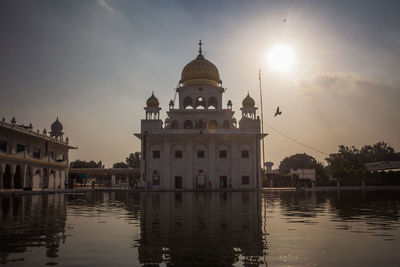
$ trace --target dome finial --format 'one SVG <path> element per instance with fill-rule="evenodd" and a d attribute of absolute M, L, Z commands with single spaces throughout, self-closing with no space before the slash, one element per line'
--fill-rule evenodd
<path fill-rule="evenodd" d="M 146 102 L 147 108 L 157 108 L 159 107 L 159 103 L 158 99 L 154 96 L 154 91 L 153 91 L 151 96 L 148 98 Z"/>
<path fill-rule="evenodd" d="M 202 46 L 201 48 L 202 44 L 202 42 L 200 39 L 199 44 L 199 54 L 202 54 Z"/>

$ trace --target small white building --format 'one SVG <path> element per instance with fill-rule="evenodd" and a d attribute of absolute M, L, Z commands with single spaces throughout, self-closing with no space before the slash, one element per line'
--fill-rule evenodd
<path fill-rule="evenodd" d="M 289 174 L 293 176 L 294 174 L 299 176 L 299 179 L 302 180 L 307 180 L 307 179 L 313 182 L 317 181 L 316 180 L 316 169 L 299 169 L 295 170 L 291 169 L 290 170 Z"/>
<path fill-rule="evenodd" d="M 68 150 L 76 148 L 69 145 L 68 137 L 64 140 L 63 126 L 58 119 L 51 125 L 51 132 L 48 133 L 45 128 L 41 133 L 38 129 L 35 133 L 31 124 L 29 126 L 17 125 L 15 118 L 12 118 L 11 122 L 6 122 L 4 118 L 0 122 L 0 189 L 20 189 L 24 188 L 35 189 L 64 189 L 64 181 L 68 176 L 67 172 L 68 166 Z"/>
<path fill-rule="evenodd" d="M 200 43 L 199 55 L 184 67 L 181 76 L 177 90 L 178 98 L 178 104 L 171 100 L 164 125 L 159 116 L 160 110 L 158 99 L 152 94 L 145 104 L 146 118 L 141 121 L 141 133 L 135 134 L 141 141 L 142 160 L 141 165 L 141 182 L 148 188 L 164 190 L 171 190 L 220 189 L 255 189 L 261 187 L 261 170 L 260 141 L 267 135 L 260 132 L 260 120 L 256 113 L 255 101 L 247 94 L 242 103 L 241 112 L 241 118 L 237 124 L 232 107 L 232 103 L 229 99 L 224 108 L 222 96 L 225 90 L 222 85 L 217 67 L 203 56 Z"/>

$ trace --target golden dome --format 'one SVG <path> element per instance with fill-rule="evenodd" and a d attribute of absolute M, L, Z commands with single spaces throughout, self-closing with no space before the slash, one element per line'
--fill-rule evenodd
<path fill-rule="evenodd" d="M 63 129 L 63 125 L 59 122 L 58 117 L 58 115 L 56 121 L 51 124 L 51 128 L 52 132 L 61 132 Z"/>
<path fill-rule="evenodd" d="M 191 83 L 207 83 L 216 86 L 221 82 L 219 75 L 219 72 L 216 66 L 211 62 L 205 59 L 200 48 L 198 56 L 184 67 L 182 71 L 180 83 L 183 83 L 184 86 Z"/>
<path fill-rule="evenodd" d="M 249 92 L 248 94 L 244 99 L 242 102 L 242 106 L 244 107 L 253 108 L 255 107 L 255 102 L 253 98 L 251 96 L 250 98 Z"/>
<path fill-rule="evenodd" d="M 154 91 L 151 96 L 150 96 L 146 102 L 147 107 L 152 108 L 157 108 L 159 107 L 159 103 L 158 99 L 154 96 Z"/>

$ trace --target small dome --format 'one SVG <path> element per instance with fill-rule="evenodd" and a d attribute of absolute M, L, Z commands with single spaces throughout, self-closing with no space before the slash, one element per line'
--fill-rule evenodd
<path fill-rule="evenodd" d="M 53 133 L 62 132 L 63 128 L 63 125 L 59 122 L 58 117 L 57 117 L 56 121 L 52 123 L 51 128 L 51 130 Z"/>
<path fill-rule="evenodd" d="M 213 63 L 205 59 L 202 54 L 201 45 L 200 41 L 200 47 L 198 56 L 184 67 L 182 71 L 180 83 L 183 83 L 184 87 L 187 84 L 195 82 L 209 83 L 210 84 L 216 86 L 221 82 L 218 69 Z"/>
<path fill-rule="evenodd" d="M 159 107 L 159 103 L 158 99 L 154 96 L 154 91 L 151 96 L 150 96 L 146 102 L 147 107 L 152 108 L 157 108 Z"/>
<path fill-rule="evenodd" d="M 255 107 L 255 102 L 253 98 L 251 96 L 250 98 L 249 92 L 248 94 L 244 99 L 242 102 L 242 106 L 244 107 L 253 108 Z"/>

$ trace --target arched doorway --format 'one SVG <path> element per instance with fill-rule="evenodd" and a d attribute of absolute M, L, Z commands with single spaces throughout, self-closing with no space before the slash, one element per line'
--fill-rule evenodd
<path fill-rule="evenodd" d="M 32 188 L 33 183 L 32 178 L 33 178 L 32 175 L 32 170 L 30 166 L 29 165 L 26 169 L 25 179 L 26 183 L 25 181 L 25 187 L 30 188 Z"/>
<path fill-rule="evenodd" d="M 22 189 L 23 185 L 22 178 L 22 173 L 21 166 L 19 165 L 17 165 L 16 170 L 14 176 L 14 189 Z"/>
<path fill-rule="evenodd" d="M 208 122 L 208 129 L 218 129 L 218 125 L 216 121 L 214 120 L 212 120 Z"/>
<path fill-rule="evenodd" d="M 200 96 L 196 98 L 195 103 L 195 108 L 198 109 L 205 109 L 207 107 L 206 100 L 204 99 L 205 98 Z"/>
<path fill-rule="evenodd" d="M 187 119 L 184 123 L 184 129 L 192 129 L 193 128 L 193 124 L 192 121 L 188 120 Z"/>
<path fill-rule="evenodd" d="M 193 101 L 191 97 L 187 96 L 186 98 L 185 96 L 183 103 L 184 109 L 193 109 Z"/>
<path fill-rule="evenodd" d="M 7 164 L 5 168 L 5 170 L 3 176 L 3 189 L 11 189 L 11 180 L 12 178 L 11 173 L 11 169 L 10 165 Z"/>
<path fill-rule="evenodd" d="M 216 97 L 211 97 L 210 99 L 209 97 L 208 104 L 208 108 L 217 109 L 218 107 L 218 101 Z"/>
<path fill-rule="evenodd" d="M 42 185 L 42 189 L 44 189 L 48 188 L 49 180 L 48 171 L 45 167 L 43 170 L 43 174 L 42 178 L 43 176 L 42 180 L 43 178 L 42 182 L 43 180 Z"/>

